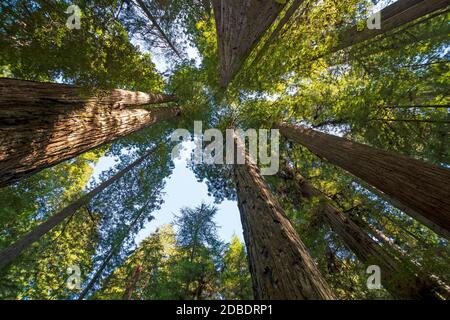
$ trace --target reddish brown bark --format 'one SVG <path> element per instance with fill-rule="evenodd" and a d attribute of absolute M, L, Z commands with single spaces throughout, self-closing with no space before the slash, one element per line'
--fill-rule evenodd
<path fill-rule="evenodd" d="M 126 106 L 132 106 L 175 101 L 177 97 L 161 94 L 150 94 L 120 90 L 115 90 L 95 96 L 91 96 L 81 93 L 80 88 L 74 86 L 50 83 L 43 83 L 1 78 L 0 83 L 0 188 L 60 162 L 74 157 L 82 153 L 153 124 L 160 122 L 178 115 L 180 108 L 130 108 Z"/>
<path fill-rule="evenodd" d="M 360 43 L 386 33 L 394 29 L 432 13 L 447 8 L 449 4 L 448 0 L 399 0 L 381 10 L 381 29 L 368 29 L 366 26 L 363 30 L 359 31 L 357 25 L 340 33 L 339 34 L 337 44 L 331 49 L 329 53 L 338 51 L 343 49 Z"/>
<path fill-rule="evenodd" d="M 255 164 L 250 163 L 248 154 L 246 154 L 246 164 L 234 166 L 234 173 L 237 189 L 238 202 L 249 259 L 250 270 L 252 277 L 253 288 L 256 299 L 334 299 L 333 294 L 319 272 L 314 262 L 275 197 L 273 196 Z M 242 146 L 240 141 L 236 141 L 238 145 Z"/>
<path fill-rule="evenodd" d="M 261 49 L 259 50 L 251 64 L 253 66 L 257 64 L 264 55 L 273 42 L 274 42 L 279 35 L 280 32 L 283 28 L 289 21 L 300 6 L 305 0 L 292 0 L 290 5 L 286 12 L 270 35 L 265 42 Z"/>
<path fill-rule="evenodd" d="M 141 274 L 142 270 L 142 266 L 140 265 L 138 265 L 135 269 L 133 274 L 130 280 L 123 296 L 123 300 L 130 300 L 132 297 L 132 295 L 136 289 L 137 282 L 139 281 Z"/>
<path fill-rule="evenodd" d="M 343 138 L 323 133 L 299 126 L 284 123 L 279 126 L 282 135 L 291 140 L 301 144 L 320 157 L 327 161 L 340 167 L 376 188 L 383 194 L 396 206 L 444 237 L 450 238 L 450 190 L 448 186 L 450 179 L 450 170 L 439 167 L 398 154 L 372 147 Z"/>
<path fill-rule="evenodd" d="M 395 297 L 401 299 L 441 299 L 442 297 L 449 298 L 449 293 L 446 288 L 425 274 L 421 273 L 419 269 L 412 265 L 407 265 L 409 262 L 393 256 L 383 247 L 371 238 L 369 234 L 351 219 L 348 215 L 331 204 L 329 200 L 317 189 L 299 174 L 285 166 L 283 172 L 280 176 L 292 182 L 291 186 L 300 198 L 312 199 L 317 198 L 321 201 L 319 212 L 323 219 L 331 228 L 344 242 L 349 249 L 354 253 L 361 262 L 368 264 L 376 264 L 381 268 L 382 276 L 382 285 Z"/>
<path fill-rule="evenodd" d="M 214 10 L 216 23 L 219 56 L 220 74 L 220 85 L 225 88 L 238 72 L 242 64 L 252 49 L 258 42 L 260 38 L 275 20 L 285 5 L 272 0 L 263 1 L 259 0 L 212 0 Z"/>

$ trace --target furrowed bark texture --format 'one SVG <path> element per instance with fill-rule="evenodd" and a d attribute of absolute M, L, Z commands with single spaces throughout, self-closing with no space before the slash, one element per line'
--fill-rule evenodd
<path fill-rule="evenodd" d="M 286 4 L 277 3 L 275 0 L 212 0 L 215 15 L 218 43 L 220 74 L 220 83 L 223 88 L 227 87 L 228 83 L 232 80 L 240 68 L 245 59 L 264 33 L 273 23 Z"/>
<path fill-rule="evenodd" d="M 171 118 L 179 114 L 179 108 L 127 108 L 131 106 L 175 101 L 177 97 L 161 94 L 149 94 L 116 89 L 99 97 L 85 97 L 80 93 L 80 89 L 74 86 L 50 83 L 43 83 L 10 79 L 0 79 L 0 188 L 8 185 L 41 170 L 76 156 L 91 149 L 112 141 L 148 126 Z"/>
<path fill-rule="evenodd" d="M 257 166 L 249 161 L 250 156 L 246 155 L 246 163 L 234 165 L 234 172 L 237 189 L 238 202 L 249 259 L 250 270 L 252 277 L 253 288 L 256 299 L 334 299 L 333 294 L 319 272 L 313 260 L 276 199 L 270 191 Z"/>
<path fill-rule="evenodd" d="M 394 29 L 437 11 L 446 9 L 450 4 L 448 0 L 398 0 L 380 11 L 381 17 L 381 29 L 368 29 L 366 25 L 360 32 L 356 26 L 350 28 L 339 34 L 337 45 L 333 47 L 329 53 L 338 51 L 343 49 L 363 42 L 388 32 Z"/>
<path fill-rule="evenodd" d="M 371 185 L 387 196 L 387 200 L 393 199 L 392 204 L 398 206 L 397 202 L 401 204 L 401 209 L 442 236 L 450 239 L 450 191 L 448 187 L 450 180 L 450 170 L 439 167 L 398 154 L 372 147 L 343 138 L 323 133 L 300 126 L 283 123 L 278 126 L 281 134 L 287 138 L 304 146 L 318 156 L 333 164 L 338 166 Z"/>
<path fill-rule="evenodd" d="M 371 238 L 369 234 L 351 219 L 348 215 L 331 204 L 327 198 L 317 189 L 309 183 L 306 179 L 289 168 L 284 168 L 284 173 L 289 180 L 293 182 L 293 186 L 296 194 L 301 198 L 312 199 L 317 198 L 321 200 L 319 213 L 329 225 L 336 234 L 343 240 L 346 245 L 357 257 L 361 262 L 380 265 L 382 273 L 382 284 L 395 298 L 402 299 L 441 299 L 441 297 L 449 297 L 448 288 L 442 286 L 426 274 L 418 274 L 421 271 L 411 266 L 402 265 L 402 261 L 388 253 L 384 248 Z"/>
<path fill-rule="evenodd" d="M 280 21 L 276 27 L 272 32 L 262 47 L 258 52 L 255 58 L 252 62 L 252 66 L 256 65 L 261 59 L 265 54 L 268 49 L 276 39 L 279 35 L 284 26 L 287 24 L 299 7 L 303 4 L 304 0 L 292 0 L 290 5 L 285 14 Z"/>

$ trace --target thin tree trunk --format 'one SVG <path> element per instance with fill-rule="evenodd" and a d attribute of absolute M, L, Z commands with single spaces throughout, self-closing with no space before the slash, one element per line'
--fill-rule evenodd
<path fill-rule="evenodd" d="M 153 124 L 169 119 L 179 114 L 179 108 L 127 108 L 133 106 L 174 101 L 178 98 L 174 96 L 161 94 L 148 94 L 140 92 L 134 92 L 117 89 L 107 93 L 103 93 L 103 97 L 95 96 L 88 96 L 81 93 L 81 89 L 75 86 L 51 83 L 46 83 L 0 78 L 0 188 L 10 184 L 44 169 L 74 157 L 94 148 Z"/>
<path fill-rule="evenodd" d="M 418 220 L 440 235 L 450 239 L 450 190 L 447 185 L 450 180 L 450 170 L 439 167 L 398 154 L 372 147 L 343 138 L 323 133 L 300 126 L 283 123 L 278 126 L 282 135 L 291 140 L 301 144 L 318 156 L 335 165 L 340 167 L 376 188 L 383 193 L 387 195 L 388 199 L 393 199 L 393 205 L 401 204 L 399 208 Z"/>
<path fill-rule="evenodd" d="M 121 178 L 126 174 L 139 165 L 150 156 L 151 152 L 148 152 L 143 156 L 95 188 L 77 200 L 49 218 L 9 247 L 0 252 L 0 270 L 3 268 L 19 256 L 24 250 L 28 248 L 55 227 L 61 223 L 67 218 L 72 215 L 83 206 L 89 203 L 92 198 Z"/>
<path fill-rule="evenodd" d="M 175 47 L 166 34 L 159 25 L 156 19 L 142 0 L 135 0 L 139 6 L 144 12 L 145 14 L 156 28 L 161 35 L 165 41 L 178 57 L 181 58 L 181 56 L 177 49 Z"/>
<path fill-rule="evenodd" d="M 382 274 L 382 285 L 395 297 L 401 299 L 441 299 L 442 287 L 426 275 L 418 275 L 416 270 L 408 269 L 402 265 L 400 260 L 392 256 L 381 246 L 376 242 L 357 224 L 345 213 L 334 206 L 330 202 L 320 191 L 311 185 L 308 181 L 288 167 L 284 167 L 285 179 L 293 181 L 293 188 L 300 197 L 311 199 L 317 198 L 322 201 L 319 213 L 330 226 L 335 233 L 343 240 L 346 245 L 357 257 L 361 262 L 366 263 L 376 264 L 380 267 Z"/>
<path fill-rule="evenodd" d="M 131 223 L 129 224 L 126 232 L 119 242 L 112 246 L 108 254 L 87 285 L 82 291 L 77 299 L 82 301 L 94 286 L 95 284 L 100 278 L 113 257 L 119 252 L 124 242 L 130 234 L 130 233 L 133 228 L 139 221 L 142 215 L 145 211 L 147 204 L 146 204 L 137 212 L 135 217 Z"/>
<path fill-rule="evenodd" d="M 339 272 L 342 267 L 342 263 L 340 259 L 336 257 L 335 253 L 333 251 L 328 244 L 327 246 L 326 244 L 325 253 L 324 252 L 326 261 L 328 273 L 332 274 L 339 273 Z"/>
<path fill-rule="evenodd" d="M 101 276 L 117 250 L 114 246 L 109 252 L 105 259 L 104 259 L 102 263 L 95 273 L 93 277 L 89 282 L 87 285 L 80 294 L 78 298 L 78 300 L 83 300 L 99 279 Z M 123 240 L 120 242 L 120 246 L 122 244 Z"/>
<path fill-rule="evenodd" d="M 135 269 L 133 274 L 127 287 L 123 296 L 123 300 L 131 300 L 132 296 L 132 295 L 136 289 L 137 282 L 139 281 L 141 274 L 142 270 L 142 266 L 140 265 L 138 265 Z"/>
<path fill-rule="evenodd" d="M 333 299 L 334 295 L 320 274 L 314 262 L 275 197 L 273 196 L 255 164 L 251 163 L 248 154 L 245 154 L 246 164 L 234 164 L 234 175 L 236 183 L 238 202 L 249 259 L 249 264 L 252 280 L 255 299 Z M 237 150 L 244 150 L 240 140 L 236 139 Z"/>

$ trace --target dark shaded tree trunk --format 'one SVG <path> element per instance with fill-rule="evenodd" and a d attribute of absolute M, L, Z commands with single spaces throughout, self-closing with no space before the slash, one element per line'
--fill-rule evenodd
<path fill-rule="evenodd" d="M 50 83 L 43 83 L 1 78 L 0 83 L 0 188 L 68 159 L 72 158 L 98 146 L 111 142 L 119 138 L 148 126 L 171 118 L 179 114 L 179 108 L 127 108 L 131 106 L 168 102 L 178 100 L 175 96 L 160 94 L 149 94 L 116 89 L 110 92 L 104 92 L 97 96 L 91 96 L 82 93 L 80 88 L 69 85 Z"/>
<path fill-rule="evenodd" d="M 105 259 L 104 259 L 102 263 L 86 286 L 79 295 L 78 300 L 83 300 L 86 296 L 92 289 L 97 281 L 99 280 L 103 273 L 106 268 L 117 251 L 117 248 L 112 248 L 109 252 Z M 122 244 L 123 240 L 122 242 L 119 244 Z"/>
<path fill-rule="evenodd" d="M 399 0 L 381 10 L 381 29 L 368 29 L 366 26 L 363 30 L 359 31 L 357 25 L 340 33 L 339 34 L 337 44 L 327 53 L 332 53 L 360 43 L 386 33 L 394 29 L 437 11 L 443 10 L 449 6 L 448 0 Z"/>
<path fill-rule="evenodd" d="M 245 154 L 246 163 L 242 165 L 238 164 L 234 165 L 234 174 L 237 190 L 238 202 L 249 259 L 249 267 L 252 278 L 253 288 L 256 299 L 334 299 L 333 294 L 319 272 L 314 262 L 275 197 L 273 196 L 255 164 L 250 163 L 248 154 Z M 243 151 L 241 142 L 236 140 L 237 148 Z"/>
<path fill-rule="evenodd" d="M 372 147 L 343 138 L 323 133 L 300 126 L 283 123 L 279 125 L 280 133 L 287 138 L 304 146 L 318 156 L 331 163 L 340 167 L 374 187 L 387 196 L 387 200 L 391 200 L 392 204 L 410 215 L 440 235 L 450 239 L 450 190 L 448 186 L 450 179 L 450 170 L 439 167 L 398 154 Z"/>
<path fill-rule="evenodd" d="M 370 122 L 374 121 L 379 122 L 402 122 L 421 123 L 434 123 L 439 124 L 437 123 L 446 124 L 450 124 L 450 121 L 442 120 L 421 119 L 403 119 L 387 118 L 389 119 L 381 118 L 371 118 L 366 121 Z"/>
<path fill-rule="evenodd" d="M 258 42 L 261 37 L 272 24 L 285 5 L 272 0 L 267 1 L 255 0 L 212 0 L 215 17 L 217 33 L 220 71 L 220 84 L 224 89 L 237 73 L 250 52 Z"/>
<path fill-rule="evenodd" d="M 107 267 L 111 261 L 113 257 L 119 253 L 121 249 L 123 244 L 127 238 L 130 234 L 132 230 L 137 224 L 140 220 L 142 216 L 145 211 L 146 205 L 144 205 L 136 214 L 132 222 L 128 226 L 126 231 L 123 237 L 115 244 L 113 244 L 110 250 L 100 266 L 96 271 L 91 279 L 86 286 L 79 295 L 78 300 L 83 300 L 92 289 L 97 282 L 101 277 Z"/>
<path fill-rule="evenodd" d="M 311 199 L 318 198 L 321 202 L 319 212 L 323 219 L 339 237 L 343 240 L 346 245 L 357 257 L 362 262 L 366 264 L 376 264 L 381 268 L 382 278 L 382 285 L 395 297 L 401 299 L 441 299 L 443 294 L 446 299 L 449 292 L 438 283 L 425 274 L 419 274 L 420 270 L 411 265 L 407 266 L 407 261 L 403 261 L 393 256 L 384 248 L 371 238 L 368 233 L 352 220 L 348 215 L 331 204 L 324 194 L 314 187 L 305 179 L 300 174 L 296 173 L 288 167 L 284 167 L 284 171 L 280 176 L 289 181 L 293 181 L 292 185 L 297 195 L 301 198 Z"/>
<path fill-rule="evenodd" d="M 328 244 L 325 249 L 325 256 L 327 265 L 327 269 L 330 274 L 338 273 L 342 267 L 342 262 L 338 259 L 333 251 Z"/>
<path fill-rule="evenodd" d="M 9 247 L 0 252 L 0 270 L 18 257 L 21 253 L 62 222 L 67 218 L 75 214 L 78 209 L 88 204 L 91 199 L 98 194 L 111 185 L 140 164 L 152 154 L 149 152 L 104 182 L 77 200 L 49 218 Z"/>

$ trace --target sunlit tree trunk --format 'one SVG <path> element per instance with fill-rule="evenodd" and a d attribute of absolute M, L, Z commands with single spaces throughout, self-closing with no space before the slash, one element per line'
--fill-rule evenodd
<path fill-rule="evenodd" d="M 32 245 L 32 244 L 40 239 L 55 227 L 61 223 L 67 218 L 74 214 L 82 207 L 88 204 L 91 199 L 111 185 L 140 164 L 152 154 L 147 152 L 146 154 L 110 178 L 99 185 L 88 193 L 84 195 L 79 199 L 52 216 L 44 222 L 39 225 L 33 230 L 9 247 L 0 252 L 0 270 L 18 257 L 21 253 Z"/>
<path fill-rule="evenodd" d="M 136 289 L 137 282 L 139 281 L 141 274 L 142 270 L 142 266 L 140 265 L 138 265 L 135 269 L 133 274 L 130 280 L 123 296 L 123 300 L 129 300 L 131 299 L 133 294 Z"/>
<path fill-rule="evenodd" d="M 285 166 L 283 171 L 279 176 L 283 177 L 288 182 L 292 182 L 289 189 L 300 197 L 294 200 L 301 203 L 301 198 L 312 199 L 316 198 L 320 200 L 319 209 L 318 213 L 337 235 L 343 240 L 345 244 L 357 257 L 362 262 L 366 264 L 375 264 L 380 267 L 382 275 L 382 284 L 394 297 L 402 299 L 438 299 L 442 297 L 441 293 L 448 294 L 447 290 L 438 283 L 426 275 L 422 274 L 417 274 L 418 270 L 413 266 L 409 266 L 410 268 L 397 257 L 392 256 L 387 249 L 379 244 L 363 229 L 357 224 L 345 213 L 331 204 L 324 194 L 314 187 L 299 174 Z"/>
<path fill-rule="evenodd" d="M 0 78 L 0 188 L 68 159 L 72 158 L 91 149 L 148 126 L 176 116 L 179 112 L 179 108 L 154 108 L 148 107 L 130 108 L 135 106 L 168 102 L 177 100 L 175 96 L 160 94 L 149 94 L 116 89 L 110 92 L 99 93 L 95 96 L 82 93 L 80 88 L 69 85 L 28 81 Z"/>
<path fill-rule="evenodd" d="M 444 237 L 450 238 L 450 190 L 448 186 L 450 179 L 450 170 L 439 167 L 398 154 L 372 147 L 343 138 L 327 134 L 300 126 L 283 123 L 279 125 L 280 133 L 287 138 L 304 146 L 318 156 L 331 163 L 340 167 L 376 188 L 389 200 L 396 206 Z"/>
<path fill-rule="evenodd" d="M 314 262 L 275 197 L 273 196 L 256 165 L 250 162 L 248 154 L 245 154 L 246 164 L 234 164 L 234 175 L 237 189 L 238 205 L 240 211 L 244 235 L 249 257 L 249 267 L 252 278 L 253 288 L 256 299 L 334 299 L 333 294 L 319 272 Z M 238 149 L 242 148 L 242 144 L 238 138 L 236 142 Z"/>

